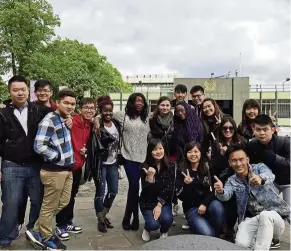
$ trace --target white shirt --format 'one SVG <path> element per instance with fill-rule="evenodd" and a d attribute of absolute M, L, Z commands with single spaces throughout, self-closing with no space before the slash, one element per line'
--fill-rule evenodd
<path fill-rule="evenodd" d="M 14 115 L 16 116 L 20 123 L 26 134 L 27 136 L 28 130 L 27 124 L 28 116 L 28 106 L 27 104 L 22 108 L 21 109 L 15 108 L 14 111 Z"/>
<path fill-rule="evenodd" d="M 112 136 L 116 138 L 116 141 L 110 144 L 108 148 L 108 157 L 106 161 L 102 163 L 109 165 L 114 164 L 116 162 L 117 158 L 118 148 L 119 144 L 118 137 L 119 139 L 119 134 L 117 129 L 113 122 L 111 125 L 111 127 L 106 127 L 104 124 L 104 127 Z"/>

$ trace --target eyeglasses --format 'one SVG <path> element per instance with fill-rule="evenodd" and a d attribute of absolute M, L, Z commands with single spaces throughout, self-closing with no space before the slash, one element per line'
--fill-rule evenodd
<path fill-rule="evenodd" d="M 233 130 L 234 132 L 234 127 L 230 126 L 231 127 L 223 126 L 222 129 L 223 131 L 227 131 L 228 130 L 232 132 Z"/>
<path fill-rule="evenodd" d="M 91 110 L 92 111 L 96 110 L 95 107 L 89 107 L 85 106 L 81 108 L 87 111 Z"/>

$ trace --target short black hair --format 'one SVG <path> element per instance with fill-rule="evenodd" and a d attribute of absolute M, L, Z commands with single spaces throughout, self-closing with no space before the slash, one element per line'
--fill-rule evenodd
<path fill-rule="evenodd" d="M 52 85 L 50 81 L 48 80 L 40 79 L 42 80 L 37 80 L 34 85 L 35 89 L 35 93 L 39 88 L 44 88 L 45 86 L 49 86 L 50 88 L 51 89 L 52 89 Z"/>
<path fill-rule="evenodd" d="M 8 90 L 10 90 L 10 88 L 13 82 L 24 82 L 27 86 L 28 82 L 27 79 L 25 77 L 18 75 L 17 75 L 13 76 L 13 77 L 9 79 L 8 84 Z"/>
<path fill-rule="evenodd" d="M 232 153 L 238 151 L 244 151 L 246 155 L 248 155 L 247 152 L 246 148 L 244 144 L 236 143 L 231 143 L 228 148 L 226 153 L 228 158 L 229 158 Z"/>
<path fill-rule="evenodd" d="M 57 100 L 59 100 L 59 101 L 69 96 L 70 97 L 76 98 L 76 95 L 74 91 L 70 89 L 66 88 L 65 88 L 61 90 L 60 90 L 57 95 Z"/>
<path fill-rule="evenodd" d="M 80 102 L 79 105 L 81 109 L 84 105 L 89 104 L 94 104 L 95 108 L 96 106 L 96 100 L 92 98 L 88 97 L 87 98 L 83 98 Z"/>
<path fill-rule="evenodd" d="M 182 84 L 177 84 L 179 85 L 176 85 L 174 89 L 174 93 L 178 93 L 179 92 L 183 93 L 187 93 L 187 87 L 186 86 Z"/>
<path fill-rule="evenodd" d="M 190 91 L 191 96 L 192 94 L 198 92 L 199 91 L 203 92 L 201 93 L 204 94 L 204 88 L 203 87 L 199 85 L 196 85 L 192 87 Z"/>
<path fill-rule="evenodd" d="M 274 125 L 271 119 L 268 115 L 264 114 L 261 114 L 257 116 L 254 120 L 254 124 L 261 125 L 261 126 L 265 126 L 270 125 L 272 127 L 274 127 Z"/>

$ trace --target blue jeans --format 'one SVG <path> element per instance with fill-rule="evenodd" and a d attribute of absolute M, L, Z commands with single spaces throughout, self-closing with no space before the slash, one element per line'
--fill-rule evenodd
<path fill-rule="evenodd" d="M 221 202 L 217 200 L 213 200 L 207 207 L 205 215 L 202 215 L 202 216 L 198 214 L 198 208 L 191 208 L 186 214 L 186 218 L 191 231 L 195 234 L 210 236 L 214 236 L 219 237 L 220 234 L 225 220 L 225 213 L 223 204 Z"/>
<path fill-rule="evenodd" d="M 139 214 L 138 210 L 139 210 L 138 206 L 139 198 L 139 191 L 140 171 L 140 164 L 142 163 L 125 160 L 124 168 L 128 179 L 129 185 L 128 190 L 126 207 L 124 217 L 124 219 L 129 221 L 130 220 L 132 215 L 135 220 L 139 220 Z"/>
<path fill-rule="evenodd" d="M 104 207 L 108 209 L 110 209 L 116 196 L 118 192 L 118 168 L 116 163 L 109 165 L 102 164 L 101 168 L 100 179 L 101 180 L 98 180 L 94 179 L 96 190 L 94 201 L 95 210 L 97 213 L 103 211 Z M 104 200 L 106 181 L 108 190 L 105 198 Z"/>
<path fill-rule="evenodd" d="M 16 238 L 16 226 L 18 223 L 18 214 L 19 208 L 22 204 L 24 199 L 24 195 L 27 194 L 30 199 L 31 205 L 29 217 L 29 222 L 26 229 L 32 229 L 39 216 L 41 206 L 42 198 L 43 191 L 40 179 L 40 173 L 39 169 L 29 166 L 22 166 L 12 162 L 8 161 L 3 161 L 2 166 L 2 179 L 1 183 L 2 195 L 1 199 L 3 204 L 2 207 L 2 211 L 0 223 L 0 244 L 5 244 L 9 243 Z"/>
<path fill-rule="evenodd" d="M 160 216 L 158 220 L 155 220 L 153 214 L 153 210 L 142 210 L 142 214 L 144 218 L 145 222 L 145 229 L 150 232 L 153 231 L 158 230 L 160 227 L 160 232 L 163 233 L 167 233 L 173 222 L 173 216 L 172 209 L 172 205 L 166 205 L 162 207 L 162 211 Z"/>

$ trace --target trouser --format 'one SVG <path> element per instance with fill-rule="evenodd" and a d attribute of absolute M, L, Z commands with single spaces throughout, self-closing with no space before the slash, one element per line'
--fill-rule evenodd
<path fill-rule="evenodd" d="M 282 191 L 283 195 L 283 199 L 290 207 L 290 184 L 288 185 L 276 185 L 279 190 L 280 194 Z"/>
<path fill-rule="evenodd" d="M 109 165 L 102 164 L 101 168 L 100 179 L 101 180 L 98 180 L 94 179 L 96 190 L 94 201 L 94 205 L 96 213 L 96 215 L 101 212 L 106 208 L 106 211 L 109 211 L 118 192 L 118 168 L 117 163 L 113 163 L 115 164 Z M 105 192 L 106 184 L 107 182 L 107 193 L 105 197 Z"/>
<path fill-rule="evenodd" d="M 141 210 L 143 216 L 145 221 L 145 229 L 150 232 L 153 231 L 160 229 L 160 232 L 163 233 L 167 233 L 172 224 L 173 220 L 172 207 L 171 205 L 164 205 L 162 208 L 161 214 L 159 218 L 156 220 L 154 219 L 153 210 Z"/>
<path fill-rule="evenodd" d="M 139 210 L 138 204 L 139 196 L 139 190 L 140 170 L 140 163 L 127 160 L 125 160 L 124 168 L 128 179 L 129 185 L 127 197 L 126 209 L 125 210 L 124 219 L 129 220 L 130 220 L 132 215 L 135 220 L 139 220 L 139 214 L 138 210 Z"/>
<path fill-rule="evenodd" d="M 41 180 L 44 186 L 44 191 L 43 200 L 38 221 L 34 224 L 34 231 L 41 233 L 42 237 L 45 241 L 49 239 L 53 236 L 52 227 L 52 221 L 54 216 L 55 216 L 69 203 L 71 195 L 72 185 L 73 176 L 71 171 L 51 171 L 41 170 L 40 174 Z"/>
<path fill-rule="evenodd" d="M 82 169 L 80 168 L 81 169 L 74 170 L 72 174 L 73 174 L 73 180 L 71 193 L 70 200 L 67 206 L 64 207 L 56 216 L 56 222 L 58 227 L 63 228 L 73 223 L 74 213 L 75 198 L 78 192 L 80 184 L 82 173 Z"/>
<path fill-rule="evenodd" d="M 27 205 L 28 199 L 28 195 L 24 190 L 23 201 L 20 206 L 19 208 L 18 217 L 18 224 L 20 225 L 24 224 L 25 220 L 25 216 Z"/>
<path fill-rule="evenodd" d="M 271 243 L 273 238 L 279 238 L 283 234 L 285 227 L 285 223 L 281 216 L 277 212 L 273 211 L 263 211 L 258 215 L 251 218 L 245 218 L 238 226 L 238 231 L 236 237 L 235 243 L 240 246 L 244 248 L 258 250 L 269 250 Z"/>
<path fill-rule="evenodd" d="M 19 208 L 23 201 L 24 194 L 28 194 L 30 198 L 31 204 L 29 217 L 29 221 L 27 227 L 28 229 L 32 228 L 39 216 L 39 212 L 41 207 L 42 191 L 42 187 L 40 179 L 39 169 L 29 166 L 22 166 L 10 161 L 3 161 L 2 166 L 2 176 L 1 185 L 2 195 L 1 199 L 3 204 L 2 207 L 2 211 L 0 223 L 0 244 L 7 244 L 14 240 L 17 235 L 16 230 L 16 226 L 18 222 L 18 216 Z"/>

